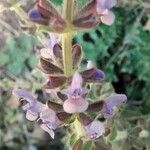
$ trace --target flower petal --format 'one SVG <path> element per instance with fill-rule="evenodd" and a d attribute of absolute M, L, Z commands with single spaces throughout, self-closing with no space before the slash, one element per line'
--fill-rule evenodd
<path fill-rule="evenodd" d="M 54 139 L 55 134 L 53 130 L 48 127 L 47 124 L 42 124 L 41 127 L 42 129 L 48 133 L 49 133 L 50 136 Z"/>
<path fill-rule="evenodd" d="M 127 100 L 127 96 L 124 94 L 116 94 L 114 95 L 113 95 L 109 97 L 105 100 L 105 103 L 107 103 L 107 106 L 112 107 L 119 105 L 126 102 Z"/>
<path fill-rule="evenodd" d="M 82 79 L 81 75 L 77 72 L 76 72 L 73 77 L 71 85 L 71 89 L 74 89 L 72 90 L 76 89 L 80 89 L 82 86 L 83 79 Z"/>
<path fill-rule="evenodd" d="M 54 124 L 56 120 L 56 114 L 52 109 L 48 109 L 47 107 L 47 109 L 41 112 L 39 117 L 40 121 L 41 119 L 43 123 L 50 123 Z"/>
<path fill-rule="evenodd" d="M 112 25 L 115 19 L 115 16 L 113 12 L 112 11 L 108 11 L 107 14 L 106 14 L 102 16 L 101 17 L 102 24 L 103 23 L 107 25 Z"/>
<path fill-rule="evenodd" d="M 19 97 L 19 98 L 23 98 L 24 99 L 28 102 L 32 102 L 37 100 L 31 93 L 24 89 L 14 89 L 12 93 L 14 94 L 12 95 L 15 95 Z"/>
<path fill-rule="evenodd" d="M 97 0 L 97 11 L 100 15 L 105 9 L 109 9 L 113 7 L 117 4 L 117 1 L 115 0 Z"/>
<path fill-rule="evenodd" d="M 85 111 L 88 107 L 88 103 L 85 99 L 81 98 L 77 99 L 69 99 L 65 101 L 63 105 L 64 111 L 71 114 L 74 113 L 80 113 Z"/>
<path fill-rule="evenodd" d="M 122 94 L 115 94 L 117 95 L 113 95 L 107 98 L 104 102 L 104 103 L 103 107 L 101 111 L 105 118 L 108 118 L 113 116 L 114 114 L 114 112 L 113 107 L 121 104 L 127 101 L 127 99 L 126 95 Z"/>
<path fill-rule="evenodd" d="M 38 113 L 34 112 L 33 112 L 30 110 L 29 109 L 26 113 L 26 118 L 31 121 L 35 121 L 38 117 Z"/>
<path fill-rule="evenodd" d="M 89 138 L 92 140 L 94 140 L 98 138 L 104 134 L 105 133 L 105 129 L 103 123 L 102 123 L 99 121 L 93 121 L 92 123 L 85 127 Z"/>

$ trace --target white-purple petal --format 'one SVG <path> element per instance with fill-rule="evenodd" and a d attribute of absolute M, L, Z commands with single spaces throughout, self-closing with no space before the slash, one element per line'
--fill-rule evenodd
<path fill-rule="evenodd" d="M 71 85 L 71 89 L 74 89 L 72 90 L 76 89 L 80 89 L 82 86 L 83 80 L 81 76 L 78 72 L 76 72 L 73 77 Z"/>
<path fill-rule="evenodd" d="M 104 14 L 100 17 L 102 22 L 103 23 L 107 25 L 112 25 L 114 23 L 115 17 L 114 13 L 112 11 L 106 10 L 102 13 Z"/>
<path fill-rule="evenodd" d="M 54 129 L 52 129 L 46 124 L 41 124 L 41 128 L 48 133 L 49 133 L 50 136 L 54 139 L 55 134 L 53 130 Z"/>
<path fill-rule="evenodd" d="M 48 108 L 46 109 L 40 113 L 40 116 L 39 116 L 43 123 L 54 123 L 56 119 L 56 113 L 52 110 Z"/>
<path fill-rule="evenodd" d="M 117 3 L 117 1 L 115 0 L 97 0 L 97 11 L 100 15 L 105 9 L 110 9 L 116 5 Z"/>
<path fill-rule="evenodd" d="M 16 96 L 20 98 L 22 98 L 28 102 L 36 101 L 37 100 L 31 93 L 26 90 L 22 89 L 15 89 L 15 91 L 14 89 L 12 93 Z"/>
<path fill-rule="evenodd" d="M 34 112 L 33 112 L 30 110 L 29 109 L 26 113 L 26 118 L 30 121 L 35 121 L 38 117 L 38 113 Z"/>
<path fill-rule="evenodd" d="M 71 98 L 66 100 L 63 105 L 64 111 L 70 114 L 75 113 L 80 113 L 86 111 L 86 109 L 87 109 L 89 104 L 88 103 L 86 100 L 81 97 L 76 98 L 75 96 L 75 98 Z"/>
<path fill-rule="evenodd" d="M 85 126 L 86 131 L 88 136 L 90 140 L 94 140 L 100 137 L 101 136 L 105 133 L 105 129 L 104 124 L 99 121 L 94 121 L 89 124 L 90 125 Z"/>

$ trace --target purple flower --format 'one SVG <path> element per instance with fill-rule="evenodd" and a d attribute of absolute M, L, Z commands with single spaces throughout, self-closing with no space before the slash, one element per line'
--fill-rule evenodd
<path fill-rule="evenodd" d="M 56 117 L 56 113 L 45 104 L 43 104 L 37 101 L 38 100 L 27 91 L 22 89 L 17 89 L 13 91 L 13 94 L 19 97 L 21 102 L 23 103 L 23 107 L 22 107 L 26 112 L 26 118 L 31 121 L 33 121 L 37 120 L 37 121 L 41 120 L 41 128 L 47 132 L 48 132 L 51 137 L 54 138 L 54 130 L 59 126 L 60 122 L 57 116 Z"/>
<path fill-rule="evenodd" d="M 127 100 L 127 99 L 126 95 L 122 94 L 115 94 L 117 95 L 113 95 L 109 97 L 105 100 L 101 111 L 105 118 L 109 118 L 113 116 L 115 114 L 114 109 L 115 106 L 121 105 L 121 104 L 126 102 Z"/>
<path fill-rule="evenodd" d="M 102 22 L 107 25 L 109 25 L 113 24 L 113 23 L 115 19 L 115 15 L 114 14 L 110 9 L 116 5 L 117 3 L 117 1 L 115 0 L 97 0 L 97 13 L 102 17 L 100 17 Z"/>
<path fill-rule="evenodd" d="M 67 95 L 68 97 L 68 99 L 64 102 L 63 106 L 64 110 L 68 113 L 80 113 L 85 111 L 88 107 L 88 103 L 84 98 L 84 97 L 87 92 L 87 90 L 83 88 L 82 89 L 82 84 L 83 80 L 80 74 L 79 73 L 75 73 L 72 80 L 71 86 L 67 89 L 63 90 L 62 93 Z"/>
<path fill-rule="evenodd" d="M 42 121 L 41 126 L 41 127 L 44 131 L 48 132 L 50 136 L 54 139 L 54 135 L 55 135 L 54 131 L 60 124 L 60 122 L 57 116 L 56 117 L 56 113 L 52 110 L 48 108 L 46 109 L 40 113 L 39 120 L 40 120 Z"/>
<path fill-rule="evenodd" d="M 98 138 L 104 134 L 105 132 L 105 128 L 103 124 L 104 123 L 102 123 L 99 121 L 94 121 L 89 124 L 90 125 L 85 126 L 86 131 L 89 139 L 92 140 L 94 140 Z"/>
<path fill-rule="evenodd" d="M 27 91 L 22 89 L 17 89 L 13 91 L 13 94 L 19 97 L 21 102 L 22 102 L 23 106 L 22 107 L 24 111 L 25 109 L 26 113 L 26 118 L 31 121 L 33 121 L 37 119 L 38 118 L 38 114 L 47 107 L 46 106 L 46 105 L 43 104 L 37 101 L 38 100 Z"/>

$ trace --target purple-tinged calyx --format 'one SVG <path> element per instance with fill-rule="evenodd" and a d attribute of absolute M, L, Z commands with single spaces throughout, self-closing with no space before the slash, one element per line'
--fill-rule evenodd
<path fill-rule="evenodd" d="M 97 0 L 97 5 L 96 9 L 99 16 L 100 15 L 101 22 L 102 22 L 107 25 L 109 25 L 113 24 L 114 20 L 115 20 L 115 16 L 114 14 L 110 9 L 116 5 L 117 3 L 117 1 L 115 0 Z"/>
<path fill-rule="evenodd" d="M 127 100 L 127 99 L 126 95 L 122 94 L 117 94 L 113 95 L 107 98 L 104 102 L 103 106 L 101 110 L 101 112 L 105 118 L 109 118 L 114 116 L 115 113 L 114 108 L 116 106 L 121 105 L 121 104 L 126 102 Z"/>
<path fill-rule="evenodd" d="M 49 23 L 49 22 L 48 18 L 42 16 L 39 11 L 36 5 L 35 7 L 31 9 L 28 13 L 28 16 L 30 20 L 36 23 L 43 24 L 44 25 L 48 25 Z"/>
<path fill-rule="evenodd" d="M 64 102 L 63 106 L 64 110 L 68 113 L 80 113 L 85 111 L 88 107 L 88 103 L 84 98 L 84 97 L 87 92 L 87 90 L 83 88 L 82 87 L 83 80 L 80 74 L 79 73 L 75 73 L 73 77 L 72 82 L 69 88 L 66 89 L 62 91 L 62 93 L 67 95 L 68 97 L 68 99 Z"/>
<path fill-rule="evenodd" d="M 52 33 L 50 33 L 48 37 L 47 37 L 43 40 L 41 40 L 41 42 L 44 46 L 45 47 L 41 49 L 40 52 L 41 56 L 44 58 L 53 60 L 54 54 L 54 47 L 55 45 L 60 43 L 60 39 L 59 38 L 56 34 Z"/>
<path fill-rule="evenodd" d="M 97 3 L 96 0 L 93 0 L 89 2 L 76 14 L 75 14 L 73 22 L 74 26 L 76 27 L 85 29 L 92 28 L 96 27 L 100 22 L 100 18 L 98 17 L 97 16 L 96 7 Z"/>
<path fill-rule="evenodd" d="M 98 69 L 95 67 L 94 66 L 92 62 L 90 61 L 88 61 L 87 68 L 87 70 L 81 72 L 82 77 L 85 82 L 100 82 L 104 80 L 105 79 L 105 75 L 103 71 L 99 69 Z"/>
<path fill-rule="evenodd" d="M 66 25 L 66 22 L 65 21 L 54 7 L 51 2 L 50 2 L 46 0 L 38 0 L 38 1 L 33 9 L 30 10 L 28 14 L 30 20 L 33 22 L 44 25 L 50 26 L 50 29 L 55 32 L 61 32 L 65 29 Z"/>

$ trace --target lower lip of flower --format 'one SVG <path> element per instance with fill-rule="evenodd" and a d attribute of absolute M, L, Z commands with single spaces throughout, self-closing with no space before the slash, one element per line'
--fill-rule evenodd
<path fill-rule="evenodd" d="M 96 139 L 98 134 L 96 133 L 92 133 L 94 134 L 90 135 L 90 139 L 93 140 L 95 140 Z"/>

